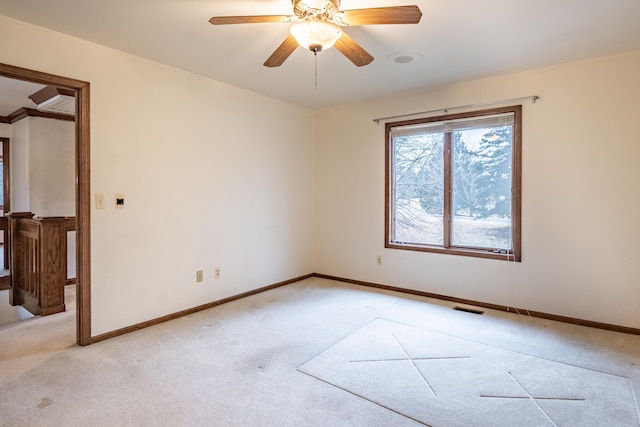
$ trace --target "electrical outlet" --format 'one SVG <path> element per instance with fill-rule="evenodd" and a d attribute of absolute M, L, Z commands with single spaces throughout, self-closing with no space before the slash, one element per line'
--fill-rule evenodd
<path fill-rule="evenodd" d="M 215 267 L 214 270 L 214 279 L 219 279 L 221 276 L 221 268 L 219 267 Z"/>
<path fill-rule="evenodd" d="M 376 258 L 376 262 L 377 266 L 382 266 L 382 256 L 378 255 Z"/>
<path fill-rule="evenodd" d="M 196 273 L 196 282 L 203 282 L 203 270 L 197 270 Z"/>
<path fill-rule="evenodd" d="M 96 209 L 104 209 L 105 207 L 104 193 L 96 193 L 95 196 L 95 205 Z"/>

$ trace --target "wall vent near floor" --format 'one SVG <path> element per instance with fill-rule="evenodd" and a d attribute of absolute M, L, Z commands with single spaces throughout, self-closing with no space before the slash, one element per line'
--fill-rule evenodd
<path fill-rule="evenodd" d="M 481 315 L 485 312 L 484 311 L 476 309 L 464 307 L 456 306 L 452 308 L 455 310 L 475 314 Z"/>

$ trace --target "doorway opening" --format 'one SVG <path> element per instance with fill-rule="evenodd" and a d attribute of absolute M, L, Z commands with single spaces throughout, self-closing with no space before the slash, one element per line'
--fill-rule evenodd
<path fill-rule="evenodd" d="M 0 76 L 13 79 L 36 83 L 68 90 L 73 92 L 75 96 L 75 197 L 76 265 L 76 342 L 83 346 L 91 343 L 90 242 L 90 176 L 89 137 L 90 133 L 89 124 L 89 83 L 83 81 L 0 63 Z"/>

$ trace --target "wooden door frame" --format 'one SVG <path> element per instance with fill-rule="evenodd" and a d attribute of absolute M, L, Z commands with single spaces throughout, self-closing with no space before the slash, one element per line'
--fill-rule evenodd
<path fill-rule="evenodd" d="M 6 137 L 0 137 L 0 141 L 2 144 L 2 154 L 3 172 L 2 176 L 3 202 L 2 211 L 3 209 L 3 217 L 6 212 L 10 212 L 11 207 L 10 206 L 10 138 Z M 2 230 L 3 238 L 3 244 L 5 245 L 3 253 L 3 259 L 0 260 L 3 268 L 8 268 L 9 258 L 9 252 L 6 246 L 8 243 L 8 227 Z M 7 287 L 8 285 L 8 275 L 5 279 L 7 280 Z M 0 289 L 2 289 L 1 284 Z"/>
<path fill-rule="evenodd" d="M 76 210 L 76 331 L 77 343 L 82 346 L 91 344 L 91 303 L 90 270 L 90 160 L 89 152 L 90 143 L 90 124 L 89 120 L 90 110 L 89 99 L 90 84 L 87 82 L 0 63 L 0 76 L 73 90 L 76 98 L 75 140 Z"/>
<path fill-rule="evenodd" d="M 5 213 L 10 211 L 11 207 L 10 206 L 10 138 L 6 137 L 0 137 L 0 141 L 2 142 L 2 152 L 3 174 L 2 178 L 3 194 L 3 210 Z"/>

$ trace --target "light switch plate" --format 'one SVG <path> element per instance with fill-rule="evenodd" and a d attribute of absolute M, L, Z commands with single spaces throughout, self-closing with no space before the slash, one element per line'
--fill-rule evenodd
<path fill-rule="evenodd" d="M 115 195 L 115 207 L 118 209 L 123 209 L 125 206 L 125 201 L 124 194 L 123 194 L 120 193 Z"/>
<path fill-rule="evenodd" d="M 96 209 L 103 209 L 105 208 L 104 193 L 96 193 L 95 196 L 95 205 Z"/>

